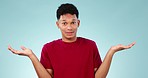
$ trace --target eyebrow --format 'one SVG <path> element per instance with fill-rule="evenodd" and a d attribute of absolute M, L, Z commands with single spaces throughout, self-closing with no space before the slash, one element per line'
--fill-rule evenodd
<path fill-rule="evenodd" d="M 72 21 L 75 21 L 77 19 L 72 19 Z M 61 21 L 67 21 L 65 20 L 58 20 Z"/>
<path fill-rule="evenodd" d="M 67 21 L 65 20 L 58 20 L 61 21 Z"/>

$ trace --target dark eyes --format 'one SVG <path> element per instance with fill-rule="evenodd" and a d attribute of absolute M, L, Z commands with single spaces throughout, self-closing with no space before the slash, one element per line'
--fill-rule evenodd
<path fill-rule="evenodd" d="M 75 24 L 77 22 L 73 22 L 70 24 Z"/>
<path fill-rule="evenodd" d="M 66 22 L 61 23 L 64 25 L 65 25 L 69 24 Z M 76 22 L 71 22 L 71 24 L 76 24 Z"/>
<path fill-rule="evenodd" d="M 64 22 L 61 24 L 65 25 L 68 23 Z"/>

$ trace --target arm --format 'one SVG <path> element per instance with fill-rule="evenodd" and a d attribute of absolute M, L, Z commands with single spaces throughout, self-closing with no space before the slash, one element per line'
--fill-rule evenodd
<path fill-rule="evenodd" d="M 21 47 L 22 51 L 18 50 L 14 50 L 11 46 L 8 46 L 8 49 L 15 54 L 26 56 L 28 56 L 32 62 L 33 65 L 39 78 L 52 78 L 50 74 L 48 72 L 39 61 L 35 54 L 32 52 L 33 51 L 29 49 L 24 47 Z"/>
<path fill-rule="evenodd" d="M 107 75 L 110 67 L 113 56 L 116 52 L 122 50 L 131 48 L 135 43 L 136 42 L 133 43 L 126 46 L 120 44 L 120 45 L 115 46 L 111 47 L 107 54 L 106 55 L 101 65 L 98 70 L 97 70 L 95 74 L 95 78 L 106 78 Z"/>

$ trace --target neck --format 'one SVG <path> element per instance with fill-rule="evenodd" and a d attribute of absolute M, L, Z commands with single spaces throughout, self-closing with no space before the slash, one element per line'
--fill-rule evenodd
<path fill-rule="evenodd" d="M 74 42 L 77 40 L 77 37 L 73 38 L 62 38 L 62 41 L 67 42 L 69 43 Z"/>

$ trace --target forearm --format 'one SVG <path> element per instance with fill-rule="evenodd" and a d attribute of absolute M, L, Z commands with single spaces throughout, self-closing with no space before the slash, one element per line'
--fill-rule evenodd
<path fill-rule="evenodd" d="M 111 64 L 112 58 L 114 54 L 114 52 L 110 50 L 109 50 L 104 59 L 101 65 L 98 70 L 97 70 L 95 74 L 95 78 L 106 78 L 107 75 Z"/>
<path fill-rule="evenodd" d="M 37 74 L 39 78 L 53 78 L 51 76 L 43 66 L 38 59 L 34 54 L 30 55 L 29 57 L 32 62 Z"/>

